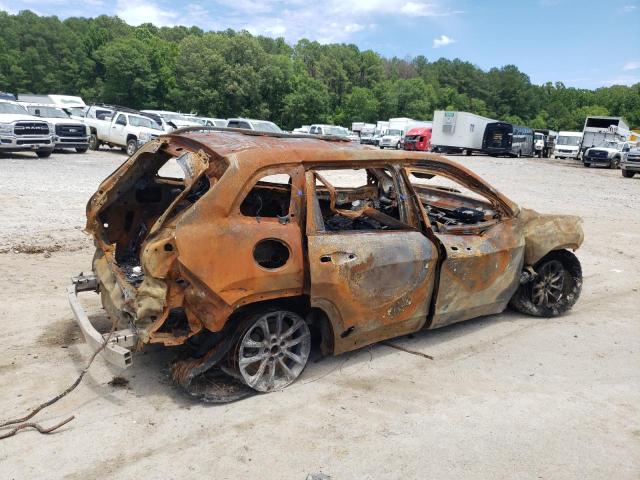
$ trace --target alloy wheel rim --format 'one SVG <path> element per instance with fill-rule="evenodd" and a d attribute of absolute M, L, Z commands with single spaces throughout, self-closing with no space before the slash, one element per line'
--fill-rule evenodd
<path fill-rule="evenodd" d="M 245 334 L 242 339 L 238 353 L 238 369 L 247 385 L 258 391 L 264 392 L 282 389 L 295 381 L 301 373 L 306 365 L 310 353 L 311 337 L 309 328 L 302 318 L 292 312 L 279 311 L 268 313 L 259 318 Z"/>
<path fill-rule="evenodd" d="M 554 260 L 545 264 L 542 268 L 532 286 L 532 302 L 536 305 L 550 307 L 557 304 L 564 297 L 565 275 L 565 270 L 561 262 Z"/>

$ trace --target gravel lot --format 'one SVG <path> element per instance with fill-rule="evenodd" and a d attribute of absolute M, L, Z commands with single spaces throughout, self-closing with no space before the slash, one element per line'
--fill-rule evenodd
<path fill-rule="evenodd" d="M 585 244 L 578 252 L 585 276 L 582 296 L 570 315 L 555 319 L 538 319 L 510 312 L 396 340 L 399 345 L 433 355 L 432 361 L 380 345 L 310 364 L 298 382 L 286 390 L 222 406 L 201 405 L 185 397 L 168 382 L 166 367 L 173 353 L 154 347 L 134 357 L 134 366 L 124 373 L 129 387 L 117 388 L 107 384 L 119 372 L 98 359 L 77 391 L 35 418 L 47 426 L 74 414 L 74 421 L 48 437 L 31 430 L 0 442 L 0 478 L 126 478 L 305 479 L 308 474 L 322 472 L 334 479 L 431 478 L 637 479 L 640 474 L 640 257 L 640 178 L 623 179 L 619 170 L 586 169 L 569 161 L 456 157 L 521 205 L 547 212 L 579 214 L 584 218 Z M 90 268 L 91 243 L 83 233 L 85 203 L 100 181 L 126 159 L 121 152 L 106 150 L 84 154 L 57 154 L 46 160 L 25 153 L 0 159 L 0 320 L 6 335 L 0 354 L 0 418 L 16 417 L 62 390 L 76 377 L 90 354 L 67 306 L 65 288 L 71 275 Z M 86 301 L 91 312 L 99 312 L 97 298 Z"/>

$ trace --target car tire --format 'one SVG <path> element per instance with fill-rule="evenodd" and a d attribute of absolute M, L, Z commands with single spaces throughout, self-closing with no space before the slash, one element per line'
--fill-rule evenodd
<path fill-rule="evenodd" d="M 401 144 L 399 141 L 396 145 L 396 150 L 397 150 L 401 149 Z"/>
<path fill-rule="evenodd" d="M 634 176 L 635 172 L 633 171 L 622 169 L 621 172 L 622 172 L 622 176 L 626 178 L 631 178 Z"/>
<path fill-rule="evenodd" d="M 586 162 L 582 164 L 584 165 L 584 167 L 588 168 L 592 165 L 591 164 Z"/>
<path fill-rule="evenodd" d="M 88 147 L 80 147 L 75 149 L 75 151 L 78 153 L 86 153 L 88 151 Z"/>
<path fill-rule="evenodd" d="M 230 367 L 246 385 L 259 392 L 269 392 L 285 388 L 298 378 L 307 364 L 311 350 L 311 333 L 309 327 L 302 317 L 292 311 L 282 310 L 272 310 L 247 316 L 245 320 L 241 321 L 232 341 L 232 346 L 228 354 Z"/>
<path fill-rule="evenodd" d="M 92 134 L 90 135 L 89 144 L 89 149 L 96 151 L 100 148 L 101 144 L 100 140 L 97 138 L 96 134 Z"/>
<path fill-rule="evenodd" d="M 541 259 L 533 268 L 536 273 L 535 277 L 526 283 L 520 285 L 510 302 L 510 306 L 519 312 L 540 317 L 554 317 L 562 315 L 571 309 L 580 296 L 583 281 L 581 265 L 577 257 L 571 252 L 567 250 L 559 250 L 551 252 Z"/>
<path fill-rule="evenodd" d="M 39 158 L 47 158 L 51 156 L 53 152 L 53 150 L 38 150 L 37 149 L 36 154 Z"/>
<path fill-rule="evenodd" d="M 614 157 L 610 163 L 609 169 L 615 169 L 619 168 L 620 160 L 618 157 Z"/>
<path fill-rule="evenodd" d="M 128 156 L 132 156 L 137 151 L 138 147 L 137 139 L 133 138 L 127 140 L 126 148 L 125 151 Z"/>

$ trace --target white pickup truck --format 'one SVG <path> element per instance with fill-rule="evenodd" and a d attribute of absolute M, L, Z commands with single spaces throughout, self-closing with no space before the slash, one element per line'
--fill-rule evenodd
<path fill-rule="evenodd" d="M 31 115 L 41 118 L 54 126 L 55 132 L 55 149 L 74 149 L 79 153 L 84 153 L 88 150 L 89 140 L 89 127 L 79 120 L 72 119 L 68 113 L 61 108 L 52 105 L 40 104 L 24 104 Z"/>
<path fill-rule="evenodd" d="M 150 116 L 133 111 L 114 109 L 102 106 L 92 106 L 87 110 L 84 121 L 89 127 L 91 134 L 88 147 L 93 150 L 98 150 L 102 144 L 111 147 L 120 147 L 130 156 L 134 154 L 141 145 L 165 133 L 161 125 Z"/>
<path fill-rule="evenodd" d="M 27 110 L 21 105 L 13 102 L 5 101 L 0 101 L 0 154 L 7 152 L 34 151 L 38 157 L 43 158 L 49 157 L 53 151 L 54 145 L 54 136 L 53 125 L 29 114 Z"/>

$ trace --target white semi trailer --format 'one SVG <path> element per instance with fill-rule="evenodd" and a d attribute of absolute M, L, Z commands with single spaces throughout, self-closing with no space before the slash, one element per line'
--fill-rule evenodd
<path fill-rule="evenodd" d="M 483 147 L 483 141 L 486 124 L 498 121 L 492 119 L 473 114 L 468 112 L 454 111 L 435 111 L 433 120 L 431 144 L 434 151 L 446 153 L 459 153 L 466 152 L 469 156 L 474 151 L 482 151 Z"/>

